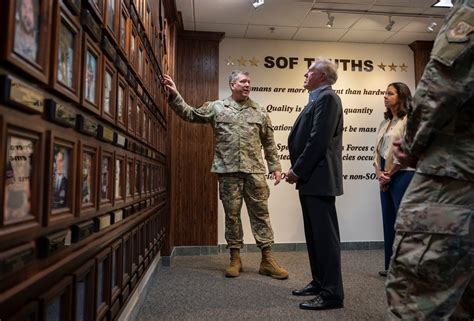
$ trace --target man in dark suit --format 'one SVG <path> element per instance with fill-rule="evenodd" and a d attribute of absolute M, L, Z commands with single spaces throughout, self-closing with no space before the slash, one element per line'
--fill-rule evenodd
<path fill-rule="evenodd" d="M 301 303 L 299 308 L 315 310 L 342 308 L 344 296 L 341 272 L 340 245 L 339 229 L 335 204 L 335 197 L 343 194 L 342 173 L 342 145 L 343 117 L 341 100 L 331 87 L 337 80 L 337 66 L 326 58 L 316 58 L 305 74 L 304 88 L 310 92 L 309 101 L 297 119 L 289 135 L 288 144 L 291 164 L 291 168 L 286 175 L 286 181 L 290 183 L 296 183 L 302 208 L 306 240 L 312 276 L 312 280 L 306 287 L 292 292 L 293 295 L 301 296 L 308 295 L 316 295 L 314 299 Z"/>

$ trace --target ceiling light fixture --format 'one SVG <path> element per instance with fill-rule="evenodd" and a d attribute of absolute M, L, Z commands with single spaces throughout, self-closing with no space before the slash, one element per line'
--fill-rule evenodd
<path fill-rule="evenodd" d="M 437 26 L 437 23 L 433 21 L 426 29 L 426 31 L 431 33 L 434 32 Z"/>
<path fill-rule="evenodd" d="M 389 18 L 389 21 L 385 28 L 387 31 L 391 31 L 395 23 L 394 19 L 393 21 L 391 16 L 387 17 Z"/>
<path fill-rule="evenodd" d="M 254 0 L 252 4 L 255 9 L 259 8 L 260 6 L 264 5 L 264 0 Z"/>
<path fill-rule="evenodd" d="M 331 16 L 330 12 L 328 10 L 327 14 L 328 16 L 328 20 L 326 24 L 327 27 L 332 28 L 334 24 L 334 16 Z"/>
<path fill-rule="evenodd" d="M 432 7 L 443 8 L 449 8 L 453 6 L 452 1 L 450 0 L 438 0 L 434 5 L 433 3 Z"/>

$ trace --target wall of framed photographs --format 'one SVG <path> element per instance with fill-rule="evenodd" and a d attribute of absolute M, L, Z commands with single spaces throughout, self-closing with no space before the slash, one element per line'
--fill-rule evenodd
<path fill-rule="evenodd" d="M 138 282 L 163 245 L 168 217 L 168 134 L 166 97 L 160 81 L 162 73 L 172 73 L 173 60 L 167 14 L 170 1 L 152 0 L 6 0 L 0 13 L 0 151 L 0 171 L 4 175 L 0 188 L 0 320 L 115 320 Z"/>

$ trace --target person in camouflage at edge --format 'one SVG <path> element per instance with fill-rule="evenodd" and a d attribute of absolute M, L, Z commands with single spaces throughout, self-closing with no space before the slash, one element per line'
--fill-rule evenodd
<path fill-rule="evenodd" d="M 403 140 L 395 143 L 396 156 L 401 162 L 414 164 L 418 158 L 416 173 L 404 196 L 396 223 L 396 237 L 386 287 L 386 291 L 389 307 L 388 316 L 390 320 L 474 320 L 474 160 L 474 81 L 473 62 L 474 0 L 457 0 L 449 13 L 435 41 L 431 56 L 414 96 L 408 120 L 406 133 Z"/>
<path fill-rule="evenodd" d="M 236 70 L 232 72 L 229 78 L 229 84 L 232 94 L 228 98 L 206 103 L 198 109 L 189 106 L 180 95 L 173 81 L 169 75 L 164 75 L 163 83 L 170 91 L 169 103 L 173 110 L 183 119 L 190 122 L 207 123 L 212 124 L 216 144 L 213 163 L 211 171 L 218 174 L 219 188 L 219 193 L 225 212 L 225 236 L 231 256 L 230 265 L 226 268 L 225 275 L 229 277 L 238 277 L 242 269 L 240 250 L 243 245 L 243 231 L 240 215 L 244 199 L 249 213 L 252 232 L 258 246 L 262 252 L 262 258 L 259 273 L 278 279 L 285 279 L 289 276 L 288 272 L 277 264 L 271 249 L 274 239 L 268 211 L 269 188 L 266 182 L 265 174 L 266 170 L 263 162 L 261 150 L 263 148 L 269 171 L 275 180 L 275 186 L 281 181 L 281 167 L 278 156 L 273 135 L 273 129 L 269 116 L 263 107 L 249 98 L 250 88 L 250 78 L 248 73 Z"/>

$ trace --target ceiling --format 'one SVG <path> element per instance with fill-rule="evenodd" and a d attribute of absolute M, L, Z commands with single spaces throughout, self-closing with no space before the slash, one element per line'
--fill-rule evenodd
<path fill-rule="evenodd" d="M 399 44 L 409 44 L 416 40 L 427 41 L 433 40 L 442 22 L 442 17 L 448 12 L 448 8 L 438 8 L 430 7 L 437 1 L 433 0 L 282 0 L 266 0 L 264 5 L 256 9 L 252 5 L 252 0 L 176 0 L 177 8 L 181 13 L 185 30 L 196 31 L 225 32 L 225 37 L 230 38 L 274 39 L 287 40 L 344 42 Z M 434 32 L 430 33 L 425 30 L 432 21 L 436 21 L 437 25 Z M 332 28 L 327 27 L 328 15 L 329 10 L 334 18 L 334 24 Z M 391 31 L 384 29 L 389 21 L 389 13 L 395 22 Z"/>

